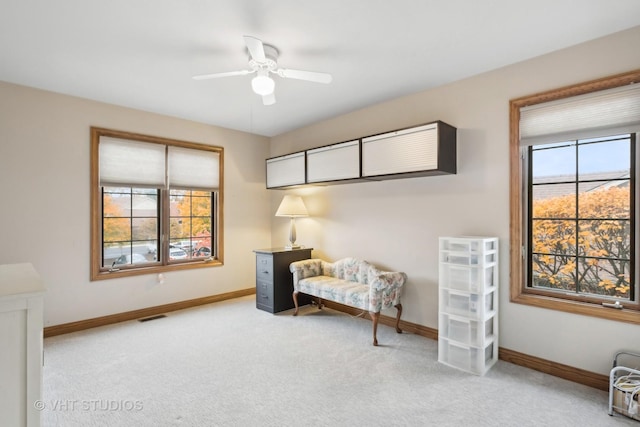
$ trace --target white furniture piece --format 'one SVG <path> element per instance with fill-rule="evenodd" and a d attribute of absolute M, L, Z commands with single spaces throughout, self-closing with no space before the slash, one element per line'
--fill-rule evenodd
<path fill-rule="evenodd" d="M 299 152 L 266 160 L 266 184 L 267 188 L 272 188 L 287 187 L 304 184 L 306 183 L 306 156 L 305 152 Z"/>
<path fill-rule="evenodd" d="M 39 275 L 30 263 L 0 265 L 0 419 L 3 426 L 25 426 L 32 427 L 40 425 L 40 413 L 37 402 L 41 399 L 43 354 L 43 295 L 45 290 Z"/>
<path fill-rule="evenodd" d="M 360 144 L 359 140 L 355 140 L 342 143 L 335 144 L 306 151 L 307 155 L 307 183 L 318 183 L 354 179 L 360 178 Z"/>
<path fill-rule="evenodd" d="M 395 131 L 368 137 L 362 139 L 362 177 L 383 179 L 452 174 L 456 174 L 456 129 L 446 123 L 438 121 L 430 124 Z"/>
<path fill-rule="evenodd" d="M 438 361 L 452 367 L 482 376 L 494 365 L 498 358 L 498 239 L 491 237 L 440 237 L 439 242 L 439 296 Z"/>

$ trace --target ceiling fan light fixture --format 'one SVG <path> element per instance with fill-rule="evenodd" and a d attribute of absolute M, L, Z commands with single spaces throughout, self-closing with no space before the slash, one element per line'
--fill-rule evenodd
<path fill-rule="evenodd" d="M 269 95 L 273 93 L 275 88 L 275 81 L 266 74 L 259 74 L 253 78 L 251 83 L 253 91 L 257 94 L 262 96 Z"/>

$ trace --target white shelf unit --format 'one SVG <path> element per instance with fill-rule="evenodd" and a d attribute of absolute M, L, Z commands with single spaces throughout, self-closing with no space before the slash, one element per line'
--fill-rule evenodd
<path fill-rule="evenodd" d="M 5 426 L 20 426 L 35 427 L 40 426 L 40 412 L 35 403 L 42 399 L 43 333 L 43 298 L 45 290 L 41 278 L 30 263 L 0 265 L 0 383 L 0 425 Z"/>
<path fill-rule="evenodd" d="M 438 361 L 449 366 L 482 376 L 494 365 L 498 357 L 498 239 L 494 237 L 440 237 L 439 242 L 439 327 L 438 331 L 439 343 Z"/>

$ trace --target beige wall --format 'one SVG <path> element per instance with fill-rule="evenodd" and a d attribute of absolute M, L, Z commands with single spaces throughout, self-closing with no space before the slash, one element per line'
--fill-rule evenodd
<path fill-rule="evenodd" d="M 437 329 L 438 295 L 438 236 L 475 235 L 498 236 L 501 244 L 500 269 L 500 346 L 572 366 L 604 374 L 608 373 L 614 352 L 629 347 L 640 352 L 640 326 L 563 313 L 509 303 L 509 220 L 508 103 L 510 99 L 550 89 L 640 68 L 640 26 L 630 30 L 431 90 L 380 104 L 272 138 L 270 151 L 273 156 L 441 119 L 458 128 L 458 175 L 304 188 L 288 192 L 303 195 L 311 216 L 297 221 L 298 243 L 315 248 L 314 254 L 332 261 L 347 256 L 362 257 L 385 268 L 407 272 L 409 279 L 404 293 L 405 320 Z M 288 222 L 282 218 L 272 218 L 272 244 L 278 246 L 286 243 Z M 284 191 L 272 191 L 271 212 L 275 211 Z"/>
<path fill-rule="evenodd" d="M 49 326 L 242 289 L 255 287 L 253 248 L 270 247 L 270 200 L 264 184 L 264 160 L 268 155 L 270 141 L 266 138 L 178 119 L 18 86 L 0 82 L 0 264 L 31 262 L 40 274 L 47 288 L 45 299 L 45 326 Z M 221 267 L 164 273 L 164 283 L 159 285 L 156 275 L 145 275 L 127 278 L 89 282 L 90 187 L 89 183 L 90 153 L 89 126 L 97 126 L 221 146 L 225 149 L 224 245 L 225 265 Z"/>

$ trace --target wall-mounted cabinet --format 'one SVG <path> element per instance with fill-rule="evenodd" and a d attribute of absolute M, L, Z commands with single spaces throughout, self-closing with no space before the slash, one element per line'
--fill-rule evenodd
<path fill-rule="evenodd" d="M 457 154 L 456 149 L 457 129 L 443 122 L 439 121 L 428 124 L 394 131 L 312 149 L 302 152 L 266 159 L 267 179 L 267 188 L 285 188 L 307 184 L 334 184 L 361 181 L 380 180 L 449 174 L 455 174 L 457 170 Z"/>
<path fill-rule="evenodd" d="M 267 188 L 272 188 L 289 187 L 306 183 L 305 173 L 306 169 L 306 159 L 305 152 L 300 152 L 273 158 L 266 160 L 266 184 Z"/>
<path fill-rule="evenodd" d="M 307 151 L 307 183 L 319 183 L 360 178 L 360 140 L 346 142 L 318 148 Z"/>
<path fill-rule="evenodd" d="M 391 179 L 456 173 L 456 129 L 442 122 L 437 122 L 427 125 L 395 131 L 362 139 L 362 176 L 366 178 Z"/>

